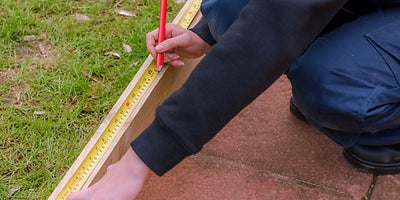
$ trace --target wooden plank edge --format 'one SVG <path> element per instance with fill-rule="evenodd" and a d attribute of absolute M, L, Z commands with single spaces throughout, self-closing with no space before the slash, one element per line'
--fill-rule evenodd
<path fill-rule="evenodd" d="M 165 98 L 183 84 L 184 80 L 188 77 L 190 73 L 197 64 L 201 58 L 199 59 L 186 60 L 184 67 L 177 68 L 173 67 L 167 67 L 158 74 L 156 79 L 152 84 L 131 115 L 123 126 L 115 139 L 86 182 L 83 188 L 86 188 L 94 183 L 104 175 L 107 166 L 119 160 L 125 152 L 129 146 L 130 141 L 143 131 L 154 118 L 154 113 L 155 109 Z M 48 198 L 50 200 L 55 199 L 71 178 L 79 167 L 82 161 L 86 158 L 93 146 L 98 140 L 111 120 L 117 112 L 131 91 L 153 60 L 150 54 L 134 77 L 110 111 L 99 126 L 94 134 L 70 168 Z M 193 0 L 188 0 L 176 17 L 173 22 L 177 23 L 185 13 Z M 190 26 L 194 26 L 201 18 L 201 14 L 197 14 Z M 161 99 L 159 93 L 165 93 Z M 167 83 L 172 81 L 175 82 L 170 85 Z M 153 101 L 148 101 L 148 99 L 153 99 Z M 140 116 L 146 116 L 146 120 L 145 118 Z M 162 86 L 169 86 L 167 87 L 160 87 Z"/>

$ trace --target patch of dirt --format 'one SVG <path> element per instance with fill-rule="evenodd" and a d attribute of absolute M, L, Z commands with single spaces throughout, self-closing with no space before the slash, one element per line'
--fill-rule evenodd
<path fill-rule="evenodd" d="M 23 105 L 27 97 L 26 96 L 25 92 L 28 86 L 22 81 L 15 80 L 22 74 L 21 70 L 23 70 L 17 62 L 24 61 L 28 61 L 31 63 L 24 69 L 28 69 L 30 71 L 35 71 L 40 70 L 40 68 L 50 69 L 54 67 L 57 60 L 56 51 L 54 47 L 52 42 L 48 41 L 46 36 L 47 35 L 43 34 L 38 36 L 32 35 L 28 35 L 24 37 L 24 41 L 16 45 L 14 49 L 16 60 L 16 64 L 10 67 L 5 71 L 0 71 L 0 84 L 7 84 L 11 86 L 7 94 L 0 94 L 0 102 L 4 105 Z"/>
<path fill-rule="evenodd" d="M 8 70 L 4 72 L 0 71 L 0 84 L 4 84 L 6 82 L 10 81 L 14 81 L 16 77 L 16 73 L 15 70 L 11 69 L 8 69 Z"/>
<path fill-rule="evenodd" d="M 24 44 L 19 45 L 16 49 L 16 54 L 18 59 L 22 59 L 28 57 L 35 56 L 46 57 L 48 56 L 52 46 L 52 43 L 48 41 L 31 41 Z"/>
<path fill-rule="evenodd" d="M 57 53 L 52 42 L 48 40 L 46 34 L 37 35 L 26 35 L 22 41 L 14 46 L 15 58 L 15 64 L 5 71 L 0 71 L 0 84 L 7 84 L 11 87 L 6 94 L 0 94 L 0 103 L 4 105 L 14 105 L 21 106 L 27 101 L 34 103 L 25 93 L 26 89 L 29 87 L 24 80 L 17 80 L 24 72 L 20 70 L 26 70 L 28 70 L 32 72 L 40 70 L 51 70 L 56 67 L 56 61 L 58 60 Z M 29 62 L 27 66 L 22 69 L 20 65 L 17 63 L 22 62 L 24 63 Z"/>
<path fill-rule="evenodd" d="M 15 48 L 15 53 L 17 60 L 30 59 L 32 59 L 32 65 L 37 65 L 34 63 L 38 62 L 46 68 L 51 67 L 53 67 L 56 60 L 57 60 L 57 56 L 56 50 L 52 42 L 47 40 L 47 36 L 46 34 L 42 34 L 38 36 L 34 35 L 26 35 L 24 38 L 24 42 L 22 42 L 18 45 Z"/>
<path fill-rule="evenodd" d="M 1 95 L 0 94 L 1 104 L 6 106 L 9 105 L 14 105 L 21 106 L 23 105 L 23 101 L 22 101 L 25 97 L 24 90 L 25 92 L 26 86 L 22 83 L 19 84 L 14 86 L 13 86 L 9 94 L 5 94 Z"/>

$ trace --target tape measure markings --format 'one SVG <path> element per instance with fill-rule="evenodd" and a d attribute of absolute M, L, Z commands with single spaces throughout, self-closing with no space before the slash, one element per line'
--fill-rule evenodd
<path fill-rule="evenodd" d="M 60 192 L 56 199 L 66 199 L 69 193 L 80 190 L 99 162 L 124 124 L 130 115 L 139 103 L 147 90 L 155 79 L 158 72 L 154 61 L 154 59 L 140 78 L 112 119 L 110 121 L 105 130 L 101 135 L 80 165 L 79 166 L 72 177 Z M 199 10 L 201 4 L 201 0 L 193 0 L 186 11 L 179 20 L 177 24 L 184 28 L 188 28 Z"/>

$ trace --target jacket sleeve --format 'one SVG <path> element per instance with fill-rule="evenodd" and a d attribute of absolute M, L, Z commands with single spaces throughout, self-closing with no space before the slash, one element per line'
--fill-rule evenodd
<path fill-rule="evenodd" d="M 287 70 L 290 65 L 305 51 L 308 46 L 346 2 L 346 0 L 250 0 L 248 4 L 244 7 L 239 17 L 196 67 L 188 79 L 182 87 L 168 98 L 156 109 L 156 118 L 148 128 L 131 143 L 132 148 L 149 168 L 158 175 L 162 175 L 186 157 L 200 151 L 204 144 L 212 138 L 239 112 L 264 91 Z"/>
<path fill-rule="evenodd" d="M 191 29 L 190 30 L 197 34 L 197 35 L 205 41 L 212 46 L 213 45 L 217 42 L 215 40 L 212 36 L 208 26 L 207 22 L 205 18 L 203 18 L 195 25 L 196 26 Z"/>

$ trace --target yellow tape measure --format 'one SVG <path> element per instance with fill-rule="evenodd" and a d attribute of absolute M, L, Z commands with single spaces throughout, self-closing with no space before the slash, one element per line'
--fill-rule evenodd
<path fill-rule="evenodd" d="M 158 73 L 154 60 L 147 68 L 127 97 L 105 129 L 93 147 L 77 169 L 74 174 L 57 196 L 56 199 L 66 199 L 69 194 L 76 191 L 79 191 L 85 183 L 107 150 L 117 134 L 120 130 L 143 96 L 154 80 Z M 188 28 L 199 10 L 201 4 L 201 0 L 193 0 L 178 21 L 177 24 L 184 28 Z"/>

